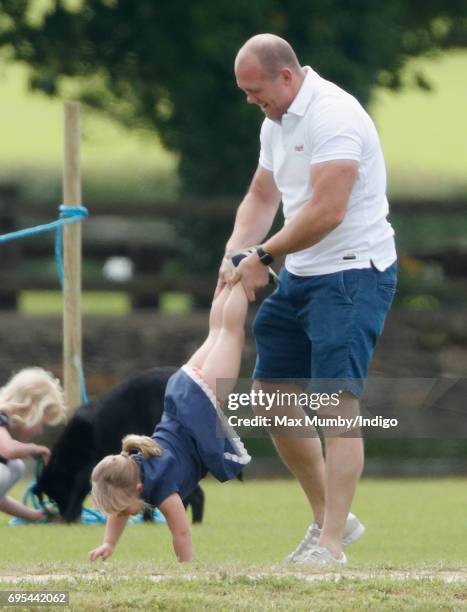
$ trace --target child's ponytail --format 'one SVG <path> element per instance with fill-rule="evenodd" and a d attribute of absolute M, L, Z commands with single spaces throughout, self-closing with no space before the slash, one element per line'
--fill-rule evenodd
<path fill-rule="evenodd" d="M 140 451 L 145 459 L 152 457 L 159 457 L 162 453 L 162 449 L 157 442 L 155 442 L 151 437 L 139 435 L 131 434 L 124 437 L 122 441 L 122 454 L 127 455 Z"/>

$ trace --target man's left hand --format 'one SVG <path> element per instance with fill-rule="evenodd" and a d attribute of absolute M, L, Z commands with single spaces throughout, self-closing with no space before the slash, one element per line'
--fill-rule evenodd
<path fill-rule="evenodd" d="M 231 276 L 228 281 L 228 285 L 231 289 L 239 280 L 242 284 L 248 299 L 251 302 L 255 301 L 256 297 L 255 293 L 257 289 L 263 288 L 267 285 L 269 280 L 268 269 L 259 259 L 258 255 L 255 252 L 242 260 Z"/>

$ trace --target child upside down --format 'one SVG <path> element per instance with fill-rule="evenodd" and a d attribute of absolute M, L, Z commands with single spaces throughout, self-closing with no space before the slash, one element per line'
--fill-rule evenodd
<path fill-rule="evenodd" d="M 213 302 L 210 313 L 209 333 L 205 341 L 185 365 L 170 378 L 166 390 L 163 416 L 152 437 L 131 435 L 124 437 L 121 454 L 106 456 L 94 469 L 91 476 L 93 501 L 97 508 L 109 515 L 103 544 L 89 553 L 90 560 L 105 559 L 112 554 L 131 514 L 139 513 L 145 504 L 157 506 L 165 516 L 172 535 L 175 554 L 180 562 L 190 561 L 193 557 L 190 529 L 182 499 L 192 491 L 208 471 L 221 482 L 236 478 L 251 458 L 235 433 L 228 425 L 219 408 L 235 385 L 239 373 L 248 300 L 240 282 L 231 289 L 225 287 Z M 220 378 L 225 383 L 221 392 L 215 394 L 216 382 Z"/>

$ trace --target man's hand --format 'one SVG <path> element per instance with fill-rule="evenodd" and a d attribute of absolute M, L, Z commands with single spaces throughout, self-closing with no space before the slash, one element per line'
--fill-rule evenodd
<path fill-rule="evenodd" d="M 229 255 L 225 254 L 222 260 L 218 276 L 218 280 L 214 295 L 215 300 L 222 290 L 227 284 L 230 277 L 235 269 Z"/>
<path fill-rule="evenodd" d="M 243 286 L 248 299 L 251 302 L 255 301 L 256 297 L 255 293 L 257 289 L 264 287 L 269 283 L 269 276 L 267 267 L 260 261 L 255 251 L 253 253 L 241 261 L 230 276 L 227 283 L 231 289 L 239 280 Z"/>
<path fill-rule="evenodd" d="M 104 542 L 101 546 L 89 552 L 89 560 L 94 561 L 99 558 L 103 560 L 107 559 L 114 551 L 114 546 L 107 542 Z"/>

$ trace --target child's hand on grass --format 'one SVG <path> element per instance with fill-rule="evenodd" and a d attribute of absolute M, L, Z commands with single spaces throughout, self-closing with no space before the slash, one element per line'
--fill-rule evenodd
<path fill-rule="evenodd" d="M 103 560 L 107 559 L 113 552 L 114 548 L 110 543 L 105 543 L 100 546 L 94 550 L 90 551 L 89 556 L 90 561 L 94 561 L 99 558 Z"/>

